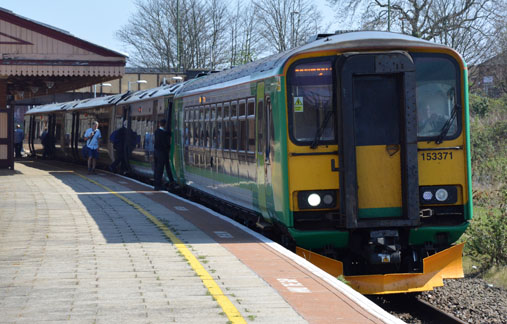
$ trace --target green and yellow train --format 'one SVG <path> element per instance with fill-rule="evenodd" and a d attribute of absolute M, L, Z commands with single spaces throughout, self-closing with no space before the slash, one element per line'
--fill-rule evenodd
<path fill-rule="evenodd" d="M 335 276 L 343 275 L 360 293 L 377 294 L 427 290 L 442 284 L 442 279 L 463 276 L 461 265 L 462 245 L 454 245 L 467 227 L 472 216 L 467 78 L 467 67 L 460 55 L 446 46 L 399 34 L 380 32 L 354 32 L 335 35 L 325 35 L 303 46 L 254 62 L 187 82 L 173 97 L 171 113 L 173 176 L 181 186 L 217 202 L 237 207 L 244 221 L 275 229 L 286 246 L 297 246 L 296 252 Z"/>

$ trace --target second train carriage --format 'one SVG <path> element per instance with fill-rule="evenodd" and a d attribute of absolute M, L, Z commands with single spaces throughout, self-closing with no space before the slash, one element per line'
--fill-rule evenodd
<path fill-rule="evenodd" d="M 462 277 L 461 260 L 462 245 L 452 246 L 465 230 L 472 216 L 468 119 L 467 70 L 463 59 L 451 48 L 403 35 L 380 32 L 356 32 L 339 35 L 330 35 L 298 48 L 265 59 L 189 82 L 176 96 L 173 117 L 173 148 L 172 162 L 177 180 L 181 185 L 263 217 L 261 221 L 270 223 L 281 232 L 288 246 L 292 240 L 298 247 L 298 252 L 336 276 L 344 274 L 353 287 L 364 293 L 382 293 L 425 290 L 442 284 L 442 278 Z"/>
<path fill-rule="evenodd" d="M 86 163 L 81 152 L 85 143 L 83 137 L 84 133 L 96 119 L 99 123 L 99 128 L 102 135 L 97 162 L 98 166 L 105 169 L 111 164 L 114 159 L 113 146 L 109 139 L 112 132 L 124 125 L 128 130 L 128 136 L 125 140 L 125 158 L 128 163 L 128 170 L 123 170 L 130 174 L 151 181 L 153 177 L 153 169 L 154 133 L 158 120 L 171 118 L 169 112 L 174 94 L 183 84 L 172 84 L 146 90 L 102 97 L 39 106 L 28 111 L 26 115 L 29 132 L 28 139 L 30 150 L 34 155 L 43 156 L 43 149 L 40 138 L 46 129 L 49 137 L 50 157 L 76 162 Z"/>
<path fill-rule="evenodd" d="M 126 121 L 126 126 L 130 131 L 130 137 L 126 144 L 129 148 L 125 151 L 129 153 L 127 159 L 131 172 L 145 178 L 153 179 L 154 161 L 154 133 L 157 127 L 158 121 L 164 119 L 169 123 L 171 116 L 170 112 L 174 95 L 181 87 L 184 83 L 176 83 L 178 84 L 165 85 L 155 88 L 135 92 L 125 96 L 117 103 L 115 113 L 114 121 L 116 129 L 120 127 L 123 121 Z"/>

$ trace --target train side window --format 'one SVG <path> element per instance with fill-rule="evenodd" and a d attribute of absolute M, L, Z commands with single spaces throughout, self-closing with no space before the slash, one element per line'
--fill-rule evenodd
<path fill-rule="evenodd" d="M 231 135 L 231 146 L 230 150 L 237 151 L 238 147 L 238 126 L 237 107 L 237 103 L 238 102 L 234 101 L 231 104 L 231 115 L 230 119 Z"/>
<path fill-rule="evenodd" d="M 239 103 L 239 108 L 238 115 L 240 116 L 244 116 L 246 113 L 246 101 L 244 100 L 240 100 Z"/>
<path fill-rule="evenodd" d="M 218 104 L 217 105 L 216 126 L 217 130 L 217 148 L 222 149 L 223 147 L 223 140 L 222 125 L 223 121 L 222 116 L 222 103 Z"/>
<path fill-rule="evenodd" d="M 211 120 L 215 120 L 216 118 L 216 104 L 212 104 L 210 107 L 210 118 Z"/>
<path fill-rule="evenodd" d="M 246 149 L 249 155 L 250 154 L 255 154 L 255 98 L 251 98 L 248 100 L 247 109 L 247 139 L 246 137 L 247 141 Z"/>
<path fill-rule="evenodd" d="M 238 123 L 239 127 L 238 134 L 239 135 L 238 142 L 238 150 L 243 152 L 246 151 L 247 123 L 247 121 L 244 116 L 241 116 Z"/>
<path fill-rule="evenodd" d="M 231 104 L 231 109 L 230 116 L 233 117 L 237 116 L 237 101 L 232 101 Z"/>
<path fill-rule="evenodd" d="M 196 121 L 196 146 L 202 146 L 202 124 L 203 112 L 203 108 L 202 106 L 198 106 L 197 109 L 197 114 L 198 118 Z"/>
<path fill-rule="evenodd" d="M 183 141 L 186 147 L 189 143 L 189 126 L 188 117 L 189 109 L 190 108 L 187 107 L 183 108 Z"/>
<path fill-rule="evenodd" d="M 216 104 L 212 104 L 210 109 L 210 134 L 211 148 L 216 148 L 217 146 L 217 141 L 216 122 Z"/>
<path fill-rule="evenodd" d="M 240 100 L 239 102 L 238 119 L 238 151 L 246 152 L 246 140 L 247 130 L 246 109 L 246 100 Z"/>
<path fill-rule="evenodd" d="M 224 138 L 223 136 L 224 141 L 223 146 L 224 150 L 230 150 L 230 140 L 231 136 L 230 131 L 230 103 L 224 103 L 223 113 L 224 133 Z"/>
<path fill-rule="evenodd" d="M 217 110 L 216 111 L 216 118 L 218 119 L 222 119 L 222 103 L 220 103 L 216 105 Z"/>
<path fill-rule="evenodd" d="M 208 125 L 209 121 L 209 106 L 205 106 L 203 115 L 204 119 L 202 121 L 202 141 L 203 141 L 201 146 L 204 147 L 208 147 L 209 145 L 209 129 Z"/>
<path fill-rule="evenodd" d="M 185 133 L 187 134 L 188 138 L 187 143 L 188 145 L 192 145 L 192 123 L 191 115 L 192 113 L 192 107 L 188 107 L 187 110 L 187 127 L 189 127 L 185 129 Z"/>
<path fill-rule="evenodd" d="M 208 105 L 206 105 L 204 109 L 205 109 L 205 120 L 209 120 L 210 118 L 210 106 Z"/>

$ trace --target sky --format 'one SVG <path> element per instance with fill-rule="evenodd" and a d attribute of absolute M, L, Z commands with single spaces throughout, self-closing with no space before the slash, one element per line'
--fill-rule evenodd
<path fill-rule="evenodd" d="M 129 17 L 136 11 L 135 0 L 0 0 L 0 7 L 11 11 L 18 15 L 50 25 L 57 28 L 65 30 L 77 37 L 101 46 L 124 53 L 128 53 L 122 44 L 115 36 L 116 31 L 128 23 Z M 326 3 L 326 0 L 312 0 L 317 4 L 319 9 L 324 17 L 324 21 L 331 23 L 333 19 L 332 11 Z M 332 23 L 330 30 L 321 32 L 331 32 L 337 29 Z"/>

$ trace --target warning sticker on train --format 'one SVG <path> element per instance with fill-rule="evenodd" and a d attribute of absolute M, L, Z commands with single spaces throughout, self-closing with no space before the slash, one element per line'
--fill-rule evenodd
<path fill-rule="evenodd" d="M 303 106 L 303 97 L 294 97 L 294 112 L 302 112 L 304 111 Z"/>

